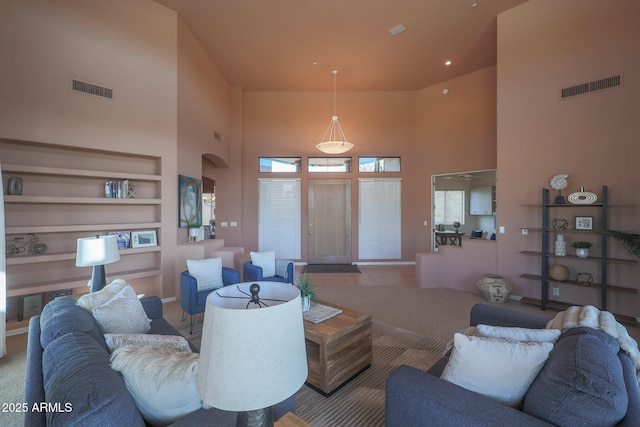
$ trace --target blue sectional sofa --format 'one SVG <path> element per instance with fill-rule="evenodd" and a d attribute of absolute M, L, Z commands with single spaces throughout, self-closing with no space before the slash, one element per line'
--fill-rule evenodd
<path fill-rule="evenodd" d="M 27 349 L 27 377 L 25 402 L 36 411 L 25 412 L 25 426 L 34 427 L 51 425 L 78 426 L 144 426 L 145 422 L 137 409 L 120 373 L 110 368 L 110 356 L 103 336 L 90 312 L 79 306 L 71 298 L 61 298 L 48 303 L 40 316 L 33 316 L 30 321 Z M 200 409 L 170 425 L 177 426 L 236 426 L 237 413 L 214 409 Z M 181 335 L 163 317 L 163 306 L 159 297 L 151 296 L 140 299 L 151 324 L 150 334 Z M 294 396 L 274 406 L 274 416 L 277 420 L 286 413 L 295 411 L 295 400 Z M 192 350 L 198 350 L 191 343 Z"/>
<path fill-rule="evenodd" d="M 604 332 L 596 329 L 580 327 L 566 330 L 559 338 L 540 372 L 527 392 L 522 411 L 439 378 L 447 365 L 450 352 L 442 358 L 426 372 L 402 365 L 389 375 L 386 384 L 385 409 L 386 427 L 451 426 L 548 426 L 552 425 L 571 426 L 599 426 L 612 425 L 630 427 L 640 425 L 640 395 L 635 369 L 629 356 L 621 350 L 616 340 Z M 470 322 L 471 327 L 479 324 L 540 329 L 545 327 L 549 318 L 485 304 L 478 304 L 472 308 Z"/>

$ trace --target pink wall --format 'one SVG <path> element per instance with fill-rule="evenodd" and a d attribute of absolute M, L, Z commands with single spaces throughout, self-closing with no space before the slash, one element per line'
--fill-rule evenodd
<path fill-rule="evenodd" d="M 496 241 L 486 240 L 465 240 L 462 246 L 440 246 L 437 253 L 422 253 L 416 254 L 416 281 L 421 287 L 430 288 L 449 288 L 475 292 L 475 282 L 487 274 L 494 274 L 497 270 L 497 246 Z"/>
<path fill-rule="evenodd" d="M 539 273 L 539 258 L 520 254 L 522 250 L 539 250 L 540 233 L 521 236 L 520 228 L 540 226 L 540 207 L 523 207 L 522 202 L 540 202 L 541 188 L 549 188 L 550 177 L 562 172 L 570 174 L 567 193 L 578 191 L 580 186 L 600 194 L 602 185 L 608 185 L 610 202 L 640 202 L 637 141 L 640 128 L 638 101 L 640 97 L 640 58 L 637 53 L 640 36 L 640 2 L 629 1 L 569 0 L 561 1 L 530 1 L 498 16 L 498 118 L 498 149 L 497 224 L 506 228 L 506 235 L 498 235 L 498 268 L 500 273 L 514 283 L 518 294 L 539 298 L 539 282 L 519 278 L 521 273 Z M 564 100 L 559 99 L 561 88 L 616 75 L 624 75 L 624 86 Z M 638 205 L 610 209 L 610 228 L 639 232 Z M 598 291 L 566 285 L 560 287 L 560 300 L 581 304 L 599 304 Z M 609 292 L 609 309 L 620 314 L 638 315 L 639 296 Z M 611 284 L 638 288 L 638 266 L 611 265 Z M 575 215 L 594 215 L 598 224 L 599 212 L 571 210 L 552 213 L 552 217 L 565 217 L 572 222 Z M 580 271 L 596 272 L 599 267 L 598 262 L 575 264 L 562 260 L 574 273 Z M 629 258 L 616 241 L 610 240 L 613 255 Z M 589 241 L 597 242 L 594 235 Z"/>
<path fill-rule="evenodd" d="M 415 143 L 415 92 L 339 92 L 337 109 L 341 124 L 348 139 L 354 143 L 356 147 L 345 155 L 352 157 L 354 164 L 354 172 L 347 174 L 307 174 L 306 169 L 308 156 L 325 156 L 314 147 L 321 140 L 332 114 L 332 92 L 245 92 L 243 116 L 243 245 L 248 250 L 258 250 L 258 177 L 277 177 L 277 174 L 258 174 L 258 156 L 303 156 L 303 173 L 294 176 L 302 179 L 302 259 L 306 261 L 307 247 L 307 179 L 334 178 L 350 178 L 352 182 L 352 260 L 357 260 L 358 177 L 371 177 L 371 175 L 357 173 L 357 156 L 402 156 L 403 196 L 402 206 L 403 230 L 403 260 L 413 260 L 416 245 L 415 226 L 417 222 L 413 201 L 424 189 L 424 183 L 419 184 L 403 177 L 414 175 L 416 170 L 421 167 L 419 160 L 411 156 L 411 148 Z M 400 176 L 397 172 L 385 176 Z M 294 174 L 279 175 L 293 177 Z"/>
<path fill-rule="evenodd" d="M 414 262 L 416 253 L 430 251 L 430 225 L 424 226 L 424 221 L 431 223 L 430 188 L 431 175 L 438 173 L 495 168 L 495 67 L 416 92 L 338 92 L 337 112 L 347 137 L 356 147 L 345 155 L 352 157 L 355 165 L 359 156 L 402 156 L 402 260 Z M 257 181 L 260 176 L 270 176 L 274 174 L 258 174 L 258 156 L 303 156 L 303 171 L 308 156 L 323 156 L 314 146 L 321 138 L 328 124 L 332 110 L 332 92 L 245 92 L 244 96 L 243 135 L 243 244 L 247 249 L 256 250 L 258 246 L 257 205 Z M 302 171 L 302 259 L 306 261 L 307 245 L 307 179 L 312 178 L 345 178 L 344 174 L 310 175 Z M 355 172 L 348 175 L 352 180 L 352 259 L 357 262 L 357 221 L 358 215 L 357 178 L 372 176 Z M 450 87 L 450 93 L 446 98 L 442 94 L 442 87 Z"/>
<path fill-rule="evenodd" d="M 25 0 L 18 2 L 3 2 L 0 17 L 0 56 L 4 65 L 0 68 L 0 138 L 13 139 L 154 155 L 162 158 L 162 199 L 174 201 L 177 188 L 176 170 L 177 96 L 177 14 L 155 2 L 144 0 L 116 1 L 95 1 L 69 0 L 62 2 Z M 70 90 L 72 77 L 114 89 L 114 101 L 109 101 L 87 95 L 74 93 Z M 163 279 L 162 293 L 173 294 L 174 250 L 173 245 L 166 245 L 162 252 Z M 162 205 L 162 240 L 174 243 L 177 218 L 175 203 Z"/>
<path fill-rule="evenodd" d="M 582 185 L 596 192 L 607 183 L 613 201 L 639 201 L 636 146 L 640 67 L 636 44 L 639 38 L 640 3 L 623 0 L 604 2 L 597 0 L 532 0 L 498 17 L 498 65 L 415 92 L 338 92 L 338 115 L 348 137 L 357 145 L 350 155 L 402 156 L 402 260 L 414 261 L 416 253 L 429 252 L 430 208 L 430 179 L 432 174 L 498 168 L 498 224 L 507 230 L 497 241 L 497 271 L 516 285 L 516 293 L 537 297 L 536 283 L 519 278 L 521 272 L 534 273 L 539 259 L 522 255 L 519 251 L 536 249 L 535 236 L 520 236 L 520 227 L 539 225 L 538 210 L 521 206 L 522 202 L 538 202 L 541 190 L 557 172 L 570 172 L 571 192 Z M 0 106 L 0 137 L 162 156 L 163 239 L 179 242 L 176 202 L 178 174 L 205 174 L 217 182 L 219 221 L 238 221 L 239 228 L 218 228 L 218 235 L 230 246 L 243 246 L 248 250 L 257 249 L 257 160 L 259 156 L 304 156 L 321 155 L 313 146 L 322 137 L 332 111 L 332 92 L 248 92 L 229 87 L 176 13 L 148 0 L 89 2 L 70 0 L 63 3 L 27 0 L 5 3 L 0 18 L 0 40 L 2 95 Z M 624 75 L 624 87 L 561 102 L 559 88 L 619 73 Z M 71 94 L 68 87 L 71 76 L 116 88 L 116 102 L 95 102 L 94 98 Z M 173 294 L 179 247 L 165 246 L 162 251 L 164 297 Z M 637 232 L 638 207 L 612 211 L 611 227 Z M 612 311 L 633 314 L 639 300 L 611 295 Z M 612 270 L 615 280 L 626 286 L 634 285 L 638 267 L 622 267 Z M 352 240 L 357 243 L 357 174 L 352 172 Z M 562 289 L 562 295 L 579 303 L 583 289 Z M 201 160 L 207 154 L 220 163 L 215 167 Z M 306 235 L 306 205 L 304 201 L 302 237 Z M 222 133 L 222 145 L 213 140 L 213 130 Z M 302 173 L 304 200 L 309 175 Z M 306 258 L 306 238 L 301 247 Z"/>

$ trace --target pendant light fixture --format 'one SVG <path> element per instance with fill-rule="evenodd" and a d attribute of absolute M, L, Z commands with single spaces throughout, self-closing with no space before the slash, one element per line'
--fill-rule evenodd
<path fill-rule="evenodd" d="M 336 78 L 338 71 L 333 69 L 334 91 L 333 114 L 329 125 L 320 143 L 316 144 L 316 148 L 326 154 L 339 154 L 344 153 L 352 149 L 354 145 L 352 143 L 348 142 L 340 125 L 336 111 Z"/>

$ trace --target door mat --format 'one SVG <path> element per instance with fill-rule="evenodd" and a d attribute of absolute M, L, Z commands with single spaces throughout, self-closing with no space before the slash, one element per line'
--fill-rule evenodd
<path fill-rule="evenodd" d="M 309 264 L 302 267 L 302 273 L 362 273 L 356 264 Z"/>

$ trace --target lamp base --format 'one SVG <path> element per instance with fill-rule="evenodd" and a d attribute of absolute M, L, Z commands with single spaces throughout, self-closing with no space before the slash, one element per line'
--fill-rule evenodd
<path fill-rule="evenodd" d="M 251 411 L 243 411 L 237 413 L 237 427 L 273 427 L 273 418 L 272 409 L 273 408 L 269 407 Z"/>
<path fill-rule="evenodd" d="M 95 265 L 92 270 L 91 287 L 91 293 L 96 292 L 100 290 L 106 286 L 106 279 L 104 265 Z"/>

